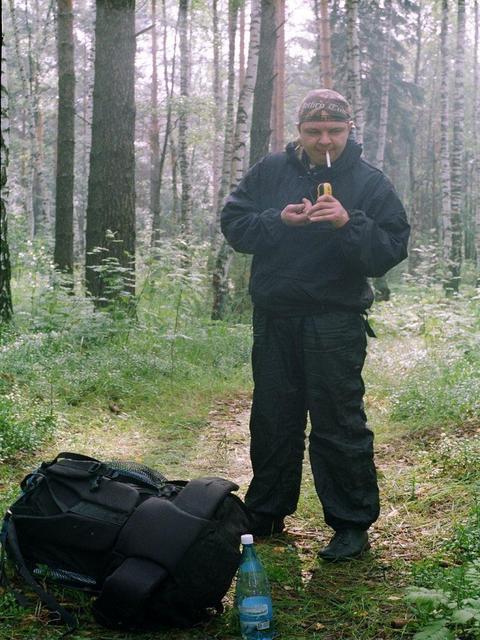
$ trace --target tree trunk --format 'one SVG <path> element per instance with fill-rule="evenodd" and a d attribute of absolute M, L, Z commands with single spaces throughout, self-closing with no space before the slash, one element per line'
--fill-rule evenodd
<path fill-rule="evenodd" d="M 9 120 L 8 101 L 7 72 L 6 61 L 4 57 L 4 38 L 2 29 L 1 52 L 1 124 L 0 147 L 1 156 L 0 179 L 0 187 L 1 191 L 0 196 L 0 324 L 10 321 L 13 313 L 11 290 L 11 269 L 7 230 L 7 174 L 9 158 L 9 133 L 10 129 Z"/>
<path fill-rule="evenodd" d="M 32 181 L 32 207 L 33 213 L 34 235 L 45 235 L 50 231 L 51 223 L 47 201 L 44 173 L 44 116 L 41 108 L 39 75 L 40 75 L 39 61 L 40 49 L 37 39 L 33 42 L 34 37 L 30 23 L 27 17 L 26 22 L 28 49 L 29 73 L 29 89 L 33 114 L 34 136 L 35 140 L 32 146 L 33 156 L 32 170 L 33 174 Z M 37 3 L 37 16 L 39 12 Z"/>
<path fill-rule="evenodd" d="M 385 150 L 388 125 L 389 108 L 390 78 L 391 41 L 392 25 L 392 0 L 385 0 L 385 8 L 386 12 L 385 16 L 384 43 L 381 78 L 381 90 L 380 109 L 378 133 L 378 143 L 376 155 L 376 166 L 383 171 L 384 165 Z M 391 294 L 386 275 L 373 279 L 373 281 L 376 301 L 389 301 Z"/>
<path fill-rule="evenodd" d="M 415 123 L 412 128 L 414 128 L 409 147 L 409 163 L 408 161 L 409 173 L 410 211 L 410 224 L 411 228 L 410 239 L 410 247 L 408 259 L 408 272 L 413 276 L 419 263 L 419 256 L 418 251 L 416 251 L 418 239 L 421 229 L 422 221 L 420 217 L 421 208 L 418 205 L 418 190 L 419 186 L 416 174 L 416 141 L 417 127 Z M 413 84 L 418 86 L 420 74 L 420 66 L 422 46 L 422 11 L 420 6 L 417 14 L 416 37 L 416 51 Z M 415 119 L 417 122 L 419 109 L 416 106 L 415 111 L 417 115 Z"/>
<path fill-rule="evenodd" d="M 134 154 L 135 108 L 134 86 L 135 76 L 135 0 L 97 0 L 97 14 L 95 32 L 95 73 L 93 103 L 92 136 L 88 193 L 86 242 L 86 278 L 88 290 L 97 299 L 120 297 L 125 292 L 134 293 L 135 271 L 135 159 Z"/>
<path fill-rule="evenodd" d="M 321 23 L 320 4 L 320 0 L 314 0 L 313 9 L 314 9 L 315 27 L 315 48 L 316 58 L 318 66 L 318 77 L 320 86 L 323 86 L 324 80 L 322 65 L 321 35 Z"/>
<path fill-rule="evenodd" d="M 322 84 L 324 88 L 333 88 L 333 74 L 331 48 L 330 26 L 328 4 L 328 0 L 320 0 L 320 25 L 319 32 L 320 42 L 321 58 Z"/>
<path fill-rule="evenodd" d="M 276 0 L 276 16 L 277 36 L 275 56 L 275 73 L 274 90 L 272 108 L 272 152 L 284 151 L 284 113 L 285 91 L 285 0 Z"/>
<path fill-rule="evenodd" d="M 191 202 L 191 182 L 187 140 L 188 130 L 188 108 L 189 86 L 189 61 L 188 22 L 189 0 L 179 0 L 179 26 L 180 48 L 180 95 L 181 99 L 179 119 L 178 120 L 178 157 L 180 169 L 182 185 L 181 196 L 181 217 L 180 221 L 182 234 L 187 242 L 192 233 Z"/>
<path fill-rule="evenodd" d="M 450 272 L 446 285 L 447 291 L 458 292 L 460 285 L 462 261 L 462 224 L 461 213 L 464 189 L 463 172 L 464 138 L 464 67 L 465 53 L 464 49 L 465 43 L 465 0 L 458 0 L 457 7 L 457 29 L 454 82 L 453 129 L 451 167 L 451 214 L 452 244 L 450 258 Z"/>
<path fill-rule="evenodd" d="M 271 130 L 270 124 L 273 89 L 273 68 L 276 37 L 275 20 L 275 0 L 261 0 L 261 24 L 259 57 L 257 75 L 254 93 L 250 142 L 250 167 L 268 153 Z"/>
<path fill-rule="evenodd" d="M 172 97 L 173 97 L 176 62 L 177 40 L 175 34 L 172 63 L 171 76 L 171 80 L 169 83 L 168 72 L 167 43 L 167 21 L 165 0 L 162 0 L 163 43 L 163 57 L 164 79 L 167 103 L 167 112 L 164 137 L 162 147 L 156 169 L 157 173 L 155 178 L 157 193 L 156 199 L 158 203 L 152 221 L 151 247 L 156 248 L 161 238 L 161 201 L 160 197 L 163 181 L 163 176 L 164 168 L 169 146 L 172 154 L 172 163 L 174 158 L 173 143 L 171 136 L 172 108 Z M 172 183 L 174 181 L 174 199 L 173 206 L 174 218 L 176 222 L 177 201 L 176 178 L 176 159 L 174 168 L 172 164 Z M 175 172 L 175 181 L 173 178 Z"/>
<path fill-rule="evenodd" d="M 40 147 L 38 137 L 39 132 L 38 125 L 39 121 L 38 98 L 34 96 L 33 88 L 35 84 L 32 75 L 33 67 L 30 75 L 32 82 L 28 82 L 25 68 L 23 64 L 20 43 L 20 37 L 15 8 L 13 0 L 8 0 L 13 30 L 13 38 L 15 47 L 18 69 L 20 77 L 25 108 L 27 114 L 26 118 L 28 125 L 28 134 L 30 145 L 30 174 L 29 183 L 30 195 L 29 212 L 32 217 L 30 223 L 32 236 L 36 235 L 45 228 L 47 215 L 44 206 L 43 171 Z M 32 58 L 30 54 L 29 58 L 32 66 Z"/>
<path fill-rule="evenodd" d="M 236 77 L 235 68 L 235 46 L 237 26 L 238 10 L 238 4 L 237 0 L 229 0 L 228 11 L 228 26 L 229 36 L 228 41 L 229 45 L 228 72 L 227 97 L 225 123 L 225 131 L 223 155 L 222 172 L 219 191 L 217 200 L 218 204 L 216 215 L 215 232 L 215 240 L 214 247 L 218 244 L 220 216 L 221 209 L 230 183 L 230 175 L 232 160 L 234 129 L 234 104 L 235 82 Z"/>
<path fill-rule="evenodd" d="M 57 148 L 56 195 L 55 236 L 54 263 L 61 270 L 73 274 L 73 225 L 74 153 L 75 82 L 73 28 L 73 13 L 72 0 L 58 0 L 58 115 Z"/>
<path fill-rule="evenodd" d="M 231 178 L 230 189 L 233 190 L 239 183 L 243 176 L 243 169 L 245 165 L 246 148 L 248 133 L 248 121 L 251 102 L 254 90 L 258 64 L 260 31 L 260 21 L 259 0 L 252 0 L 250 28 L 250 35 L 248 57 L 245 80 L 240 93 L 237 111 L 230 174 Z M 216 261 L 212 280 L 213 294 L 212 319 L 217 320 L 223 318 L 228 294 L 228 277 L 229 269 L 233 256 L 233 250 L 224 239 L 216 256 Z"/>
<path fill-rule="evenodd" d="M 358 22 L 358 0 L 346 0 L 347 30 L 347 44 L 348 78 L 347 84 L 348 86 L 348 97 L 352 105 L 354 115 L 356 139 L 361 145 L 363 142 L 363 136 L 365 120 L 362 94 L 361 79 L 360 50 L 357 26 Z"/>
<path fill-rule="evenodd" d="M 219 27 L 218 0 L 213 0 L 213 79 L 214 115 L 213 167 L 212 194 L 213 192 L 212 205 L 213 210 L 216 214 L 219 206 L 218 199 L 218 194 L 220 187 L 220 172 L 222 117 L 222 93 L 220 67 L 220 36 Z M 216 232 L 216 215 L 215 215 L 212 232 L 212 240 Z"/>
<path fill-rule="evenodd" d="M 441 70 L 440 93 L 440 145 L 441 189 L 442 197 L 441 201 L 442 219 L 442 237 L 443 261 L 444 265 L 449 265 L 452 248 L 451 205 L 451 187 L 449 141 L 448 137 L 450 116 L 449 111 L 449 66 L 448 33 L 449 18 L 448 11 L 448 0 L 442 0 L 441 39 Z M 447 267 L 448 272 L 451 270 Z"/>
<path fill-rule="evenodd" d="M 157 5 L 156 0 L 151 0 L 151 15 L 152 27 L 151 31 L 152 43 L 152 71 L 151 94 L 150 148 L 150 210 L 152 225 L 152 238 L 156 235 L 156 231 L 160 225 L 160 186 L 159 182 L 160 178 L 159 172 L 160 158 L 160 138 L 158 108 L 158 61 L 157 56 L 158 52 L 157 35 Z"/>
<path fill-rule="evenodd" d="M 474 37 L 474 118 L 474 124 L 473 128 L 474 136 L 474 165 L 475 169 L 474 196 L 475 222 L 475 244 L 477 275 L 477 286 L 480 286 L 480 149 L 478 129 L 480 126 L 480 98 L 479 75 L 480 60 L 479 59 L 479 41 L 480 17 L 479 13 L 478 0 L 475 0 L 474 5 L 475 32 Z"/>
<path fill-rule="evenodd" d="M 245 8 L 246 0 L 243 0 L 239 9 L 239 63 L 238 86 L 238 91 L 240 94 L 245 78 Z"/>
<path fill-rule="evenodd" d="M 381 77 L 381 88 L 380 111 L 378 131 L 377 139 L 378 139 L 376 158 L 376 166 L 383 171 L 384 165 L 385 149 L 388 125 L 390 84 L 391 37 L 392 31 L 392 0 L 385 0 L 385 7 L 386 13 L 385 17 L 384 44 Z"/>

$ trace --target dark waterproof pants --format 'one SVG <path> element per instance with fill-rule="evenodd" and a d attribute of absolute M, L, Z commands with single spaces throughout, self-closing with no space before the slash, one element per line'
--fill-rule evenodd
<path fill-rule="evenodd" d="M 267 515 L 282 516 L 295 512 L 299 497 L 308 413 L 310 418 L 309 453 L 316 490 L 322 505 L 326 523 L 336 530 L 353 527 L 367 529 L 379 516 L 379 498 L 373 455 L 373 434 L 367 426 L 363 405 L 364 385 L 361 374 L 366 354 L 365 318 L 359 313 L 344 311 L 332 311 L 313 316 L 280 318 L 270 316 L 257 308 L 254 313 L 254 341 L 252 357 L 254 390 L 250 424 L 251 438 L 251 457 L 254 475 L 246 496 L 245 502 L 250 510 Z"/>

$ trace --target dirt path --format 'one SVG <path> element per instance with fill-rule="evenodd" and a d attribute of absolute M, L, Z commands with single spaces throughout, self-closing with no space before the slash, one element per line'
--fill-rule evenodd
<path fill-rule="evenodd" d="M 411 441 L 402 437 L 391 442 L 376 445 L 376 462 L 381 490 L 382 509 L 380 518 L 372 527 L 370 536 L 377 554 L 385 559 L 402 559 L 407 562 L 419 559 L 427 553 L 436 549 L 441 541 L 449 538 L 453 518 L 449 510 L 454 508 L 448 501 L 434 496 L 435 484 L 429 480 L 415 477 L 418 460 Z M 194 458 L 191 463 L 192 475 L 211 474 L 226 477 L 239 484 L 241 496 L 245 492 L 251 477 L 251 466 L 249 456 L 249 431 L 248 427 L 250 402 L 249 398 L 239 398 L 228 405 L 218 402 L 216 408 L 211 411 L 209 424 L 200 437 Z M 318 510 L 318 525 L 312 533 L 328 540 L 331 531 L 325 527 L 319 505 Z M 287 519 L 287 530 L 293 534 L 299 529 L 296 515 Z M 311 478 L 307 455 L 304 467 L 304 478 Z M 430 501 L 429 506 L 419 508 L 419 500 Z M 303 525 L 301 529 L 302 535 L 308 534 Z"/>

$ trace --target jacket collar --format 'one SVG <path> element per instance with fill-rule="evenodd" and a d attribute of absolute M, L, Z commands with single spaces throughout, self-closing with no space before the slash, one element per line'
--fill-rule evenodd
<path fill-rule="evenodd" d="M 305 152 L 302 152 L 298 142 L 290 142 L 286 147 L 286 151 L 289 161 L 302 170 L 303 173 L 311 174 L 318 174 L 327 175 L 332 177 L 343 173 L 351 168 L 359 159 L 362 153 L 362 146 L 355 141 L 351 136 L 347 142 L 346 146 L 340 157 L 335 160 L 330 168 L 323 166 L 316 166 L 310 169 L 309 159 Z"/>

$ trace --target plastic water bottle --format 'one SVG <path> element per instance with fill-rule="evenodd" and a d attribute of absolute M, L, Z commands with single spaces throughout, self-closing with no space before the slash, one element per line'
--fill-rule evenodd
<path fill-rule="evenodd" d="M 243 547 L 241 560 L 237 576 L 236 591 L 236 604 L 239 614 L 241 636 L 243 640 L 270 640 L 274 639 L 273 618 L 273 613 L 269 582 L 265 571 L 256 553 L 253 543 L 253 535 L 244 533 L 241 538 Z"/>

